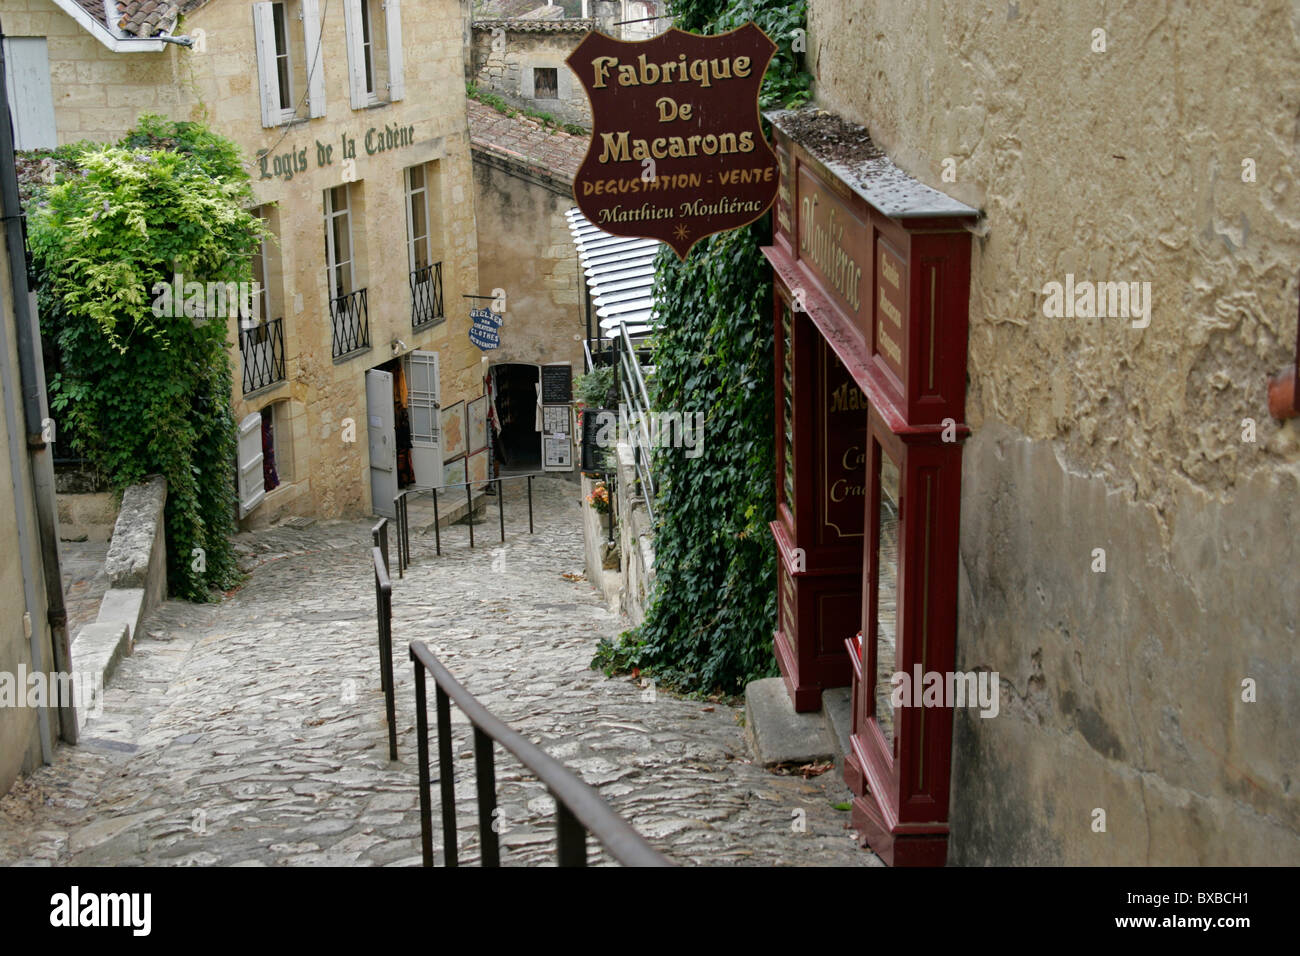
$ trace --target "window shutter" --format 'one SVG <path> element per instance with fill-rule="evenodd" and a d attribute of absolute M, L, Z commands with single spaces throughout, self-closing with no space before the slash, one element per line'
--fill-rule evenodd
<path fill-rule="evenodd" d="M 348 70 L 351 106 L 354 110 L 365 108 L 369 101 L 366 85 L 360 0 L 344 0 L 345 26 L 348 56 Z"/>
<path fill-rule="evenodd" d="M 6 82 L 15 149 L 55 148 L 57 139 L 46 37 L 8 37 L 3 40 L 6 71 Z"/>
<path fill-rule="evenodd" d="M 400 0 L 386 0 L 385 7 L 386 42 L 389 67 L 389 81 L 388 85 L 390 101 L 402 100 L 404 93 L 404 67 L 400 7 Z"/>
<path fill-rule="evenodd" d="M 265 497 L 263 467 L 262 436 L 262 415 L 256 412 L 249 415 L 240 423 L 237 453 L 239 504 L 239 517 L 243 518 L 257 507 Z"/>
<path fill-rule="evenodd" d="M 313 118 L 325 116 L 326 111 L 325 88 L 324 76 L 325 66 L 322 45 L 322 25 L 319 7 L 319 0 L 302 0 L 302 9 L 308 77 L 309 116 Z"/>
<path fill-rule="evenodd" d="M 262 122 L 264 127 L 273 127 L 279 125 L 281 116 L 275 54 L 272 2 L 257 2 L 252 5 L 255 39 L 255 47 L 258 70 Z"/>

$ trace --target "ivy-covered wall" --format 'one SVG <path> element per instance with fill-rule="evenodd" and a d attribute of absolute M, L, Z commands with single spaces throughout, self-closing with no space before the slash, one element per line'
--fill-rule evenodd
<path fill-rule="evenodd" d="M 748 227 L 714 236 L 699 243 L 683 263 L 666 250 L 657 261 L 655 296 L 663 325 L 654 338 L 656 370 L 649 387 L 657 410 L 705 413 L 703 453 L 691 459 L 675 448 L 661 447 L 656 454 L 656 592 L 644 623 L 614 646 L 603 645 L 594 662 L 611 670 L 635 667 L 685 691 L 738 693 L 748 681 L 776 673 L 771 641 L 775 623 L 775 552 L 767 525 L 774 517 L 772 274 L 758 248 L 770 241 L 770 218 L 766 217 Z M 811 78 L 801 69 L 806 3 L 775 0 L 676 0 L 671 7 L 681 29 L 708 34 L 727 32 L 753 19 L 779 46 L 765 76 L 760 103 L 765 108 L 798 106 L 807 99 Z"/>

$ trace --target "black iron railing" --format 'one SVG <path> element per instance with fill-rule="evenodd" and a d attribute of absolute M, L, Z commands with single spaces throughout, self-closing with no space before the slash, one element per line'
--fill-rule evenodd
<path fill-rule="evenodd" d="M 502 482 L 523 479 L 527 481 L 527 492 L 529 523 L 529 533 L 534 534 L 534 517 L 532 487 L 532 479 L 546 473 L 533 473 L 522 475 L 510 475 L 482 481 L 472 481 L 448 484 L 438 488 L 410 488 L 401 492 L 394 499 L 397 528 L 399 567 L 399 578 L 403 576 L 405 568 L 410 565 L 408 497 L 415 495 L 431 494 L 434 516 L 435 547 L 437 555 L 441 556 L 440 490 L 445 498 L 453 489 L 464 488 L 467 513 L 471 519 L 468 523 L 470 549 L 474 547 L 474 525 L 472 519 L 473 506 L 472 493 L 475 486 L 493 486 L 498 506 L 500 542 L 505 542 L 505 520 Z"/>
<path fill-rule="evenodd" d="M 339 296 L 330 298 L 330 307 L 332 330 L 332 351 L 335 359 L 370 347 L 368 320 L 367 289 L 361 289 Z"/>
<path fill-rule="evenodd" d="M 420 328 L 445 318 L 441 262 L 409 272 L 412 307 L 411 323 L 413 328 Z"/>
<path fill-rule="evenodd" d="M 390 759 L 397 760 L 395 713 L 395 692 L 393 674 L 391 611 L 392 589 L 388 571 L 385 548 L 378 543 L 372 547 L 372 559 L 375 581 L 381 685 L 385 697 Z M 381 539 L 381 531 L 378 525 L 373 533 L 376 542 Z M 386 546 L 386 518 L 380 523 L 385 526 L 382 539 Z"/>
<path fill-rule="evenodd" d="M 433 865 L 433 835 L 426 672 L 435 682 L 439 772 L 444 859 L 447 866 L 458 866 L 455 782 L 450 706 L 453 700 L 473 727 L 476 787 L 481 865 L 489 868 L 501 865 L 496 816 L 495 747 L 498 743 L 549 789 L 556 806 L 557 863 L 561 866 L 586 866 L 587 858 L 586 834 L 593 835 L 617 863 L 630 866 L 665 866 L 672 865 L 650 845 L 587 784 L 574 773 L 494 716 L 444 668 L 423 642 L 415 641 L 408 646 L 415 679 L 422 857 L 425 867 Z"/>
<path fill-rule="evenodd" d="M 246 394 L 285 379 L 285 354 L 283 338 L 283 323 L 280 317 L 266 323 L 239 329 L 239 343 L 243 368 L 242 387 Z"/>

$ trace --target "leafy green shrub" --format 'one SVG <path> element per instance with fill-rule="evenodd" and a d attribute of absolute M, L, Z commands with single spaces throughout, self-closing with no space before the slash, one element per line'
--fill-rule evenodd
<path fill-rule="evenodd" d="M 655 377 L 648 385 L 655 408 L 687 412 L 706 408 L 704 452 L 694 460 L 671 448 L 659 449 L 654 461 L 657 489 L 655 543 L 656 582 L 652 603 L 641 626 L 599 646 L 593 665 L 610 673 L 638 668 L 691 692 L 739 692 L 748 681 L 776 673 L 771 641 L 776 617 L 775 549 L 767 525 L 775 516 L 773 424 L 774 381 L 771 271 L 758 248 L 770 240 L 770 219 L 701 241 L 683 263 L 666 249 L 656 262 L 655 300 L 664 321 L 656 336 Z M 805 25 L 806 0 L 673 0 L 671 8 L 683 30 L 709 34 L 727 32 L 753 19 L 780 47 L 765 76 L 760 101 L 763 108 L 798 106 L 809 97 L 811 80 L 791 46 Z"/>
<path fill-rule="evenodd" d="M 118 491 L 156 472 L 167 479 L 166 527 L 169 583 L 174 595 L 200 601 L 234 584 L 238 574 L 229 538 L 234 525 L 236 428 L 231 408 L 232 373 L 225 318 L 169 318 L 152 312 L 159 285 L 180 272 L 187 281 L 251 282 L 251 257 L 264 234 L 259 223 L 244 207 L 252 197 L 237 147 L 198 125 L 145 117 L 120 145 L 83 148 L 74 157 L 76 168 L 35 192 L 29 214 L 29 237 L 38 284 L 43 331 L 58 348 L 61 371 L 50 379 L 51 407 L 77 437 L 79 449 Z"/>
<path fill-rule="evenodd" d="M 573 384 L 574 395 L 578 401 L 588 408 L 611 408 L 617 406 L 617 398 L 615 388 L 615 374 L 613 365 L 595 367 L 591 372 L 575 377 Z"/>

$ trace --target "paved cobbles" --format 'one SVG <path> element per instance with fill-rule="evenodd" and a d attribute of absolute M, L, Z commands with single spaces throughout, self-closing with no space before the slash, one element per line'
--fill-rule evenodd
<path fill-rule="evenodd" d="M 424 639 L 456 677 L 501 718 L 580 774 L 661 851 L 680 864 L 880 865 L 871 854 L 855 848 L 830 775 L 810 781 L 770 774 L 750 764 L 737 709 L 722 704 L 680 699 L 587 668 L 598 640 L 622 629 L 581 574 L 582 544 L 578 496 L 570 483 L 537 482 L 537 534 L 528 536 L 526 507 L 515 490 L 507 502 L 507 544 L 498 544 L 495 506 L 475 532 L 479 547 L 470 552 L 464 526 L 444 532 L 444 557 L 434 558 L 432 534 L 412 536 L 413 566 L 393 590 L 400 760 L 389 762 L 376 646 L 368 522 L 329 522 L 301 530 L 279 527 L 238 538 L 255 566 L 245 586 L 218 605 L 169 602 L 153 614 L 105 695 L 104 713 L 87 724 L 82 746 L 60 748 L 55 764 L 23 778 L 0 803 L 0 864 L 398 865 L 419 863 L 413 684 L 406 642 Z M 498 750 L 499 830 L 504 865 L 537 865 L 553 861 L 553 808 L 544 788 Z M 461 862 L 477 863 L 477 830 L 468 726 L 454 709 Z M 435 785 L 435 846 L 442 861 Z M 592 840 L 591 862 L 608 862 Z"/>

